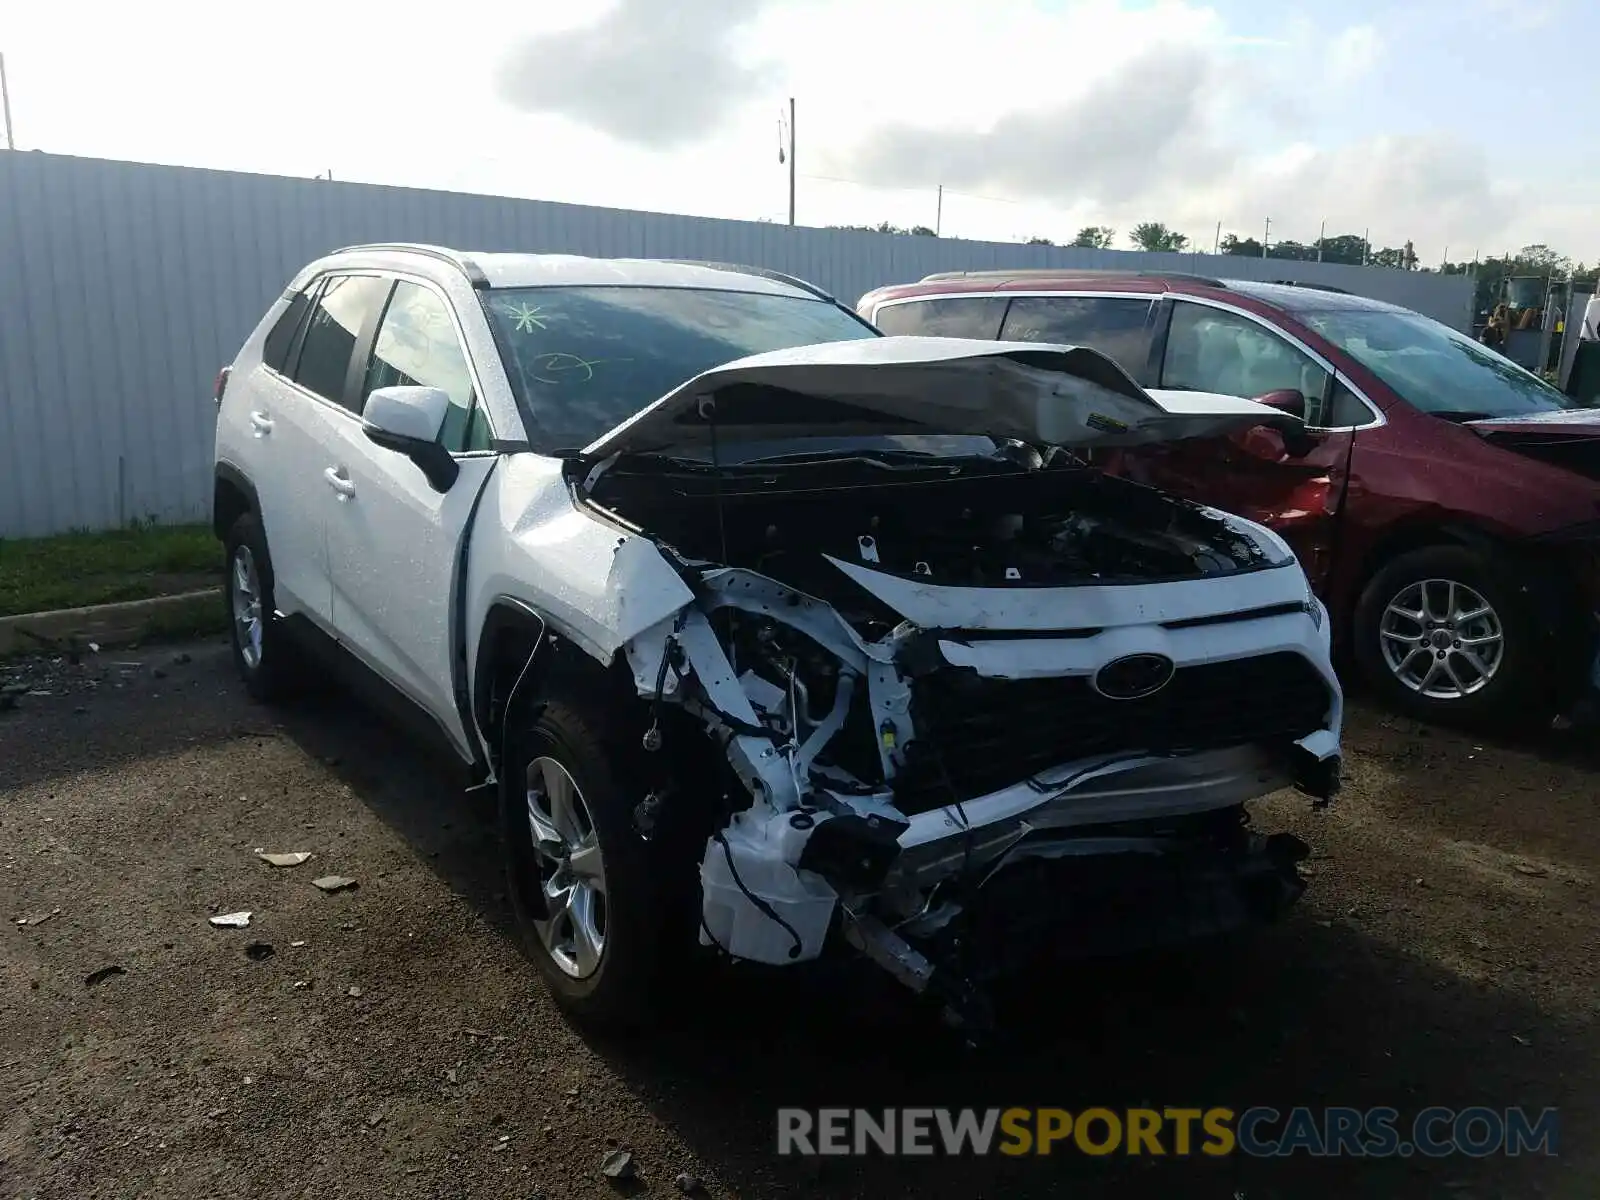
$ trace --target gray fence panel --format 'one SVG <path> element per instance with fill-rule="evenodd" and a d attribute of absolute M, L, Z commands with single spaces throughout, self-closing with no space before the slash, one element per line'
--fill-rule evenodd
<path fill-rule="evenodd" d="M 305 263 L 338 246 L 373 241 L 427 241 L 467 248 L 736 261 L 788 271 L 825 287 L 849 305 L 874 287 L 948 270 L 1051 266 L 1167 270 L 1328 283 L 1417 309 L 1461 329 L 1470 321 L 1471 283 L 1464 278 L 1345 266 L 1198 255 L 1145 254 L 873 234 L 607 209 L 505 198 L 0 151 L 0 520 L 0 536 L 32 536 L 81 527 L 102 528 L 149 516 L 164 521 L 205 519 L 209 510 L 213 379 L 290 276 Z"/>

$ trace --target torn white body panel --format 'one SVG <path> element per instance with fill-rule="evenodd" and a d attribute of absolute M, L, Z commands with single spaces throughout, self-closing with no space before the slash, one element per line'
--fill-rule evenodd
<path fill-rule="evenodd" d="M 1233 576 L 1180 580 L 1155 584 L 1098 586 L 1089 582 L 1070 588 L 976 588 L 933 585 L 917 578 L 905 579 L 830 558 L 834 565 L 855 582 L 922 628 L 1046 632 L 1053 630 L 1130 628 L 1191 620 L 1221 613 L 1243 612 L 1282 603 L 1304 603 L 1307 594 L 1295 568 L 1287 572 L 1267 570 Z"/>
<path fill-rule="evenodd" d="M 517 454 L 506 459 L 489 483 L 479 507 L 478 522 L 492 522 L 493 536 L 474 536 L 469 545 L 467 592 L 470 611 L 483 614 L 500 596 L 525 601 L 550 620 L 556 629 L 596 659 L 607 660 L 626 642 L 685 607 L 693 594 L 650 539 L 608 522 L 590 508 L 576 503 L 557 460 Z M 469 623 L 468 662 L 476 662 L 481 622 Z"/>

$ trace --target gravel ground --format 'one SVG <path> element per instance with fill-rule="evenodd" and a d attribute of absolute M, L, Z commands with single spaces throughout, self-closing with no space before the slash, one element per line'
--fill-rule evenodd
<path fill-rule="evenodd" d="M 624 1043 L 580 1036 L 558 1016 L 513 942 L 488 812 L 379 719 L 337 694 L 277 713 L 250 704 L 232 678 L 224 649 L 213 642 L 0 669 L 0 683 L 29 685 L 0 718 L 0 1197 L 548 1197 L 676 1193 L 683 1172 L 708 1196 L 1182 1196 L 1187 1198 L 1590 1197 L 1600 1193 L 1596 1004 L 1596 761 L 1550 747 L 1493 745 L 1356 709 L 1348 726 L 1349 786 L 1337 806 L 1319 815 L 1290 795 L 1260 805 L 1259 825 L 1292 829 L 1313 845 L 1311 892 L 1289 920 L 1237 951 L 1078 968 L 1036 983 L 1008 1012 L 1021 1044 L 970 1053 L 869 972 L 768 975 L 726 970 L 687 991 L 660 1033 Z M 774 1110 L 781 1105 L 1139 1105 L 1559 1105 L 1560 1159 L 1166 1160 L 1058 1154 L 1046 1160 L 798 1160 L 775 1156 Z M 620 1189 L 600 1174 L 604 1155 L 629 1150 L 639 1176 Z M 255 850 L 311 852 L 304 865 L 279 870 L 256 858 Z M 333 872 L 357 878 L 357 889 L 324 895 L 310 881 Z M 210 915 L 252 909 L 249 929 L 211 928 Z M 270 943 L 270 957 L 247 957 L 250 942 Z"/>

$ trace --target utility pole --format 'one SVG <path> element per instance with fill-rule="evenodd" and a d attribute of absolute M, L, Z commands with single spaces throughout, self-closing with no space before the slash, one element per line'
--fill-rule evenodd
<path fill-rule="evenodd" d="M 795 101 L 792 96 L 789 100 L 789 119 L 788 123 L 789 143 L 788 147 L 789 191 L 788 222 L 791 227 L 796 224 L 796 170 L 795 147 Z"/>
<path fill-rule="evenodd" d="M 938 185 L 936 208 L 936 213 L 935 236 L 942 236 L 942 184 Z"/>
<path fill-rule="evenodd" d="M 3 116 L 7 150 L 15 150 L 12 121 L 9 100 L 9 94 L 3 53 L 0 53 L 0 109 L 3 109 Z"/>
<path fill-rule="evenodd" d="M 1268 251 L 1271 221 L 1269 216 L 1265 221 L 1264 234 L 1262 246 L 1262 259 L 1268 258 Z"/>
<path fill-rule="evenodd" d="M 1214 240 L 1213 255 L 1219 254 L 1220 246 L 1220 238 L 1222 223 L 1219 221 L 1216 226 Z"/>
<path fill-rule="evenodd" d="M 1370 227 L 1364 230 L 1363 241 L 1363 252 L 1362 265 L 1366 266 L 1370 264 Z"/>
<path fill-rule="evenodd" d="M 1326 222 L 1324 218 L 1321 224 L 1317 246 L 1317 262 L 1321 263 L 1323 259 L 1324 246 L 1326 230 Z"/>

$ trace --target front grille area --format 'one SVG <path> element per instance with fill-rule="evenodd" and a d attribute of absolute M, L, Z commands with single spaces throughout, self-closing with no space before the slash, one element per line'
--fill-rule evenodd
<path fill-rule="evenodd" d="M 1110 700 L 1095 692 L 1086 677 L 1015 680 L 988 679 L 966 670 L 947 668 L 920 679 L 914 684 L 912 712 L 919 739 L 908 748 L 908 763 L 895 780 L 896 803 L 908 815 L 981 796 L 1076 758 L 1129 751 L 1172 752 L 1199 751 L 1264 741 L 1293 741 L 1323 727 L 1331 696 L 1312 662 L 1291 651 L 1178 669 L 1164 690 L 1137 700 Z"/>

